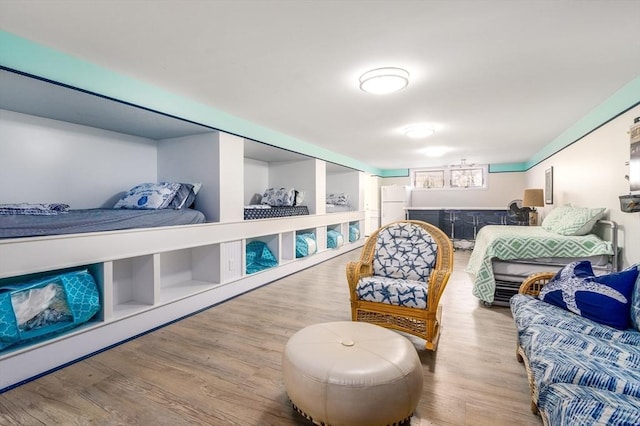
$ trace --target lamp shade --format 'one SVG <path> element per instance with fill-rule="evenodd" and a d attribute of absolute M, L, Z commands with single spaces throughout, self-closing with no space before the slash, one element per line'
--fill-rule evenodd
<path fill-rule="evenodd" d="M 525 189 L 524 192 L 523 202 L 522 203 L 523 207 L 544 207 L 544 196 L 543 189 Z"/>

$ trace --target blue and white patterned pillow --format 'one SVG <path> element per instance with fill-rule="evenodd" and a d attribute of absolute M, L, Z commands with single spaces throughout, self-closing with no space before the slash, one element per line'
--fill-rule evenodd
<path fill-rule="evenodd" d="M 345 206 L 348 205 L 349 196 L 345 193 L 331 193 L 333 194 L 328 194 L 326 197 L 326 204 L 339 205 Z"/>
<path fill-rule="evenodd" d="M 559 271 L 541 291 L 538 297 L 542 300 L 599 323 L 623 330 L 629 328 L 631 302 L 634 285 L 638 276 L 638 270 L 635 265 L 623 271 L 599 276 L 594 275 L 589 260 L 569 263 Z"/>
<path fill-rule="evenodd" d="M 180 183 L 170 182 L 162 182 L 160 183 L 144 183 L 136 186 L 131 189 L 114 205 L 114 209 L 163 209 L 168 207 L 180 188 Z"/>
<path fill-rule="evenodd" d="M 167 208 L 177 209 L 175 210 L 186 208 L 188 208 L 193 205 L 197 194 L 202 185 L 199 183 L 192 184 L 188 183 L 180 183 L 180 187 L 176 194 Z"/>
<path fill-rule="evenodd" d="M 296 193 L 295 189 L 291 188 L 283 188 L 277 189 L 273 188 L 269 188 L 264 192 L 261 203 L 275 207 L 278 206 L 294 206 L 296 203 Z"/>
<path fill-rule="evenodd" d="M 427 281 L 436 263 L 437 251 L 437 245 L 429 233 L 419 226 L 409 223 L 400 223 L 385 228 L 378 234 L 373 262 L 374 275 L 419 281 Z"/>

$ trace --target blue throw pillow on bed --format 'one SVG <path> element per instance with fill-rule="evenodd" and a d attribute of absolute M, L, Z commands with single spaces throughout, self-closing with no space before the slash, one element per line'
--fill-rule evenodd
<path fill-rule="evenodd" d="M 568 264 L 559 271 L 541 291 L 538 297 L 542 300 L 602 324 L 623 330 L 630 326 L 630 307 L 635 282 L 638 277 L 638 269 L 635 265 L 623 271 L 599 276 L 593 274 L 590 262 L 586 261 L 581 261 Z"/>
<path fill-rule="evenodd" d="M 178 210 L 179 209 L 190 208 L 193 204 L 195 202 L 196 196 L 201 186 L 202 185 L 198 183 L 194 184 L 186 183 L 180 183 L 180 187 L 168 207 L 174 209 Z"/>

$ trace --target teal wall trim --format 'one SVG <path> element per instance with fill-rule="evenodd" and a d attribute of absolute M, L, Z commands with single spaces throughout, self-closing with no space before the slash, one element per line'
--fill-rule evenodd
<path fill-rule="evenodd" d="M 489 167 L 489 173 L 515 172 L 523 172 L 527 170 L 527 163 L 523 162 L 518 163 L 512 163 L 490 164 Z"/>
<path fill-rule="evenodd" d="M 378 176 L 385 178 L 398 177 L 408 177 L 409 175 L 409 169 L 383 169 L 385 170 L 381 170 Z"/>
<path fill-rule="evenodd" d="M 640 75 L 627 84 L 606 100 L 591 111 L 584 117 L 575 124 L 560 135 L 531 158 L 527 163 L 527 169 L 531 168 L 568 146 L 577 141 L 586 135 L 636 104 L 640 101 Z"/>
<path fill-rule="evenodd" d="M 404 177 L 409 175 L 409 169 L 379 169 L 354 159 L 252 123 L 208 106 L 174 94 L 160 88 L 108 70 L 97 65 L 38 44 L 4 31 L 0 31 L 0 64 L 6 67 L 153 110 L 208 126 L 226 132 L 335 163 L 383 177 Z M 489 173 L 526 171 L 553 155 L 628 109 L 640 101 L 640 75 L 552 141 L 525 163 L 493 164 L 489 166 Z"/>
<path fill-rule="evenodd" d="M 357 160 L 277 132 L 223 112 L 208 106 L 174 94 L 160 88 L 112 71 L 78 58 L 38 44 L 4 31 L 0 31 L 0 64 L 5 67 L 132 104 L 218 129 L 222 131 L 279 147 L 377 175 L 383 171 Z"/>
<path fill-rule="evenodd" d="M 640 102 L 640 75 L 624 86 L 604 102 L 596 107 L 585 116 L 572 126 L 566 130 L 543 148 L 525 163 L 497 164 L 491 164 L 488 171 L 492 173 L 499 172 L 520 172 L 529 170 L 543 161 L 557 153 L 566 147 L 576 142 L 599 127 L 636 105 Z"/>

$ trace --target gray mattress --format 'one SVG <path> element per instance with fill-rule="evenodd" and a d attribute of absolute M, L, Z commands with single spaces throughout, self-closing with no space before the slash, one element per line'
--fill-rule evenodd
<path fill-rule="evenodd" d="M 48 216 L 28 215 L 0 215 L 0 238 L 17 238 L 39 236 L 81 233 L 117 230 L 169 226 L 201 223 L 205 222 L 205 216 L 201 212 L 191 209 L 176 210 L 172 209 L 148 210 L 118 209 L 87 209 L 85 210 L 71 210 L 66 213 Z"/>
<path fill-rule="evenodd" d="M 518 277 L 517 281 L 521 282 L 521 277 L 526 277 L 532 274 L 542 272 L 557 272 L 565 265 L 573 261 L 586 260 L 590 261 L 596 273 L 609 267 L 610 256 L 606 255 L 595 255 L 590 257 L 578 258 L 545 258 L 514 260 L 504 260 L 492 259 L 492 265 L 495 278 L 505 281 L 514 280 L 513 277 Z"/>

